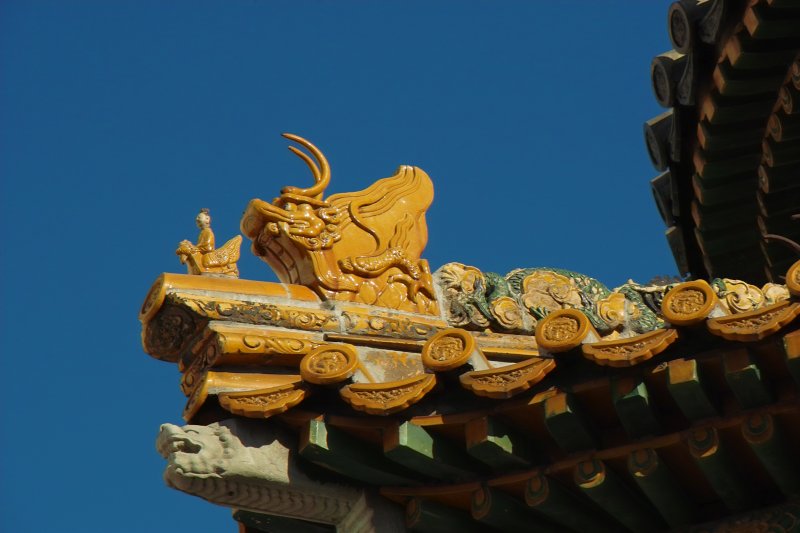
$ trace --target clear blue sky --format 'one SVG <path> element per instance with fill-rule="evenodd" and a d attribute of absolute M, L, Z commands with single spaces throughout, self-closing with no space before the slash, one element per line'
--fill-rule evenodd
<path fill-rule="evenodd" d="M 642 123 L 659 112 L 648 83 L 652 56 L 670 48 L 666 32 L 667 1 L 496 2 L 107 1 L 4 1 L 0 2 L 0 177 L 1 181 L 3 378 L 0 468 L 0 530 L 11 532 L 235 532 L 229 511 L 166 488 L 160 478 L 164 463 L 153 447 L 159 424 L 179 421 L 183 403 L 176 367 L 150 359 L 141 349 L 137 311 L 151 283 L 162 271 L 183 272 L 173 251 L 180 239 L 197 237 L 194 219 L 199 207 L 210 207 L 218 242 L 237 234 L 240 215 L 251 197 L 273 198 L 283 185 L 311 183 L 306 167 L 286 150 L 284 130 L 306 136 L 326 153 L 333 169 L 330 192 L 359 190 L 403 164 L 422 166 L 433 178 L 437 193 L 428 218 L 430 238 L 426 255 L 434 269 L 452 260 L 503 273 L 522 266 L 555 266 L 585 272 L 614 287 L 631 277 L 643 283 L 655 275 L 676 273 L 648 185 L 653 175 L 641 137 Z M 272 272 L 247 252 L 239 265 L 243 279 L 274 280 Z"/>

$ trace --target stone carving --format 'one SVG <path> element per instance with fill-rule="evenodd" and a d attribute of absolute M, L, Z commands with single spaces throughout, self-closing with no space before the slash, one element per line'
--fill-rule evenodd
<path fill-rule="evenodd" d="M 200 230 L 197 245 L 187 240 L 182 240 L 176 251 L 181 263 L 187 265 L 188 273 L 197 275 L 202 274 L 214 274 L 238 277 L 237 261 L 239 260 L 242 237 L 238 235 L 228 241 L 220 248 L 215 248 L 215 238 L 210 226 L 211 220 L 208 209 L 202 208 L 196 219 L 196 223 Z"/>
<path fill-rule="evenodd" d="M 190 425 L 180 427 L 170 424 L 162 425 L 156 444 L 157 450 L 168 462 L 163 477 L 168 486 L 205 499 L 213 503 L 249 511 L 278 515 L 336 525 L 341 529 L 355 533 L 379 531 L 402 531 L 402 514 L 388 503 L 372 498 L 366 492 L 340 485 L 314 481 L 302 471 L 293 456 L 291 439 L 276 427 L 239 419 L 204 426 Z"/>
<path fill-rule="evenodd" d="M 283 187 L 281 196 L 271 202 L 255 199 L 250 202 L 242 219 L 242 231 L 253 240 L 253 252 L 269 264 L 283 282 L 299 284 L 311 287 L 326 299 L 351 301 L 428 314 L 436 314 L 435 296 L 429 266 L 420 256 L 427 242 L 427 229 L 424 215 L 433 198 L 432 182 L 425 172 L 415 167 L 401 166 L 394 176 L 380 180 L 361 192 L 337 194 L 323 200 L 323 193 L 330 181 L 330 167 L 322 152 L 307 140 L 292 134 L 283 134 L 286 138 L 298 143 L 309 151 L 313 158 L 294 146 L 288 148 L 306 163 L 315 179 L 315 184 L 309 188 Z"/>

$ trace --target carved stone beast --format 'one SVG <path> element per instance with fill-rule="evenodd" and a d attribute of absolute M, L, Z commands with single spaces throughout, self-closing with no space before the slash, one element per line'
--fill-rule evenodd
<path fill-rule="evenodd" d="M 168 462 L 163 476 L 168 486 L 202 498 L 213 503 L 243 510 L 336 525 L 339 531 L 358 533 L 404 531 L 401 513 L 385 501 L 365 491 L 336 484 L 315 481 L 301 471 L 293 455 L 288 435 L 283 434 L 277 426 L 240 419 L 232 419 L 206 426 L 188 425 L 181 427 L 171 424 L 162 425 L 156 443 L 157 450 Z"/>

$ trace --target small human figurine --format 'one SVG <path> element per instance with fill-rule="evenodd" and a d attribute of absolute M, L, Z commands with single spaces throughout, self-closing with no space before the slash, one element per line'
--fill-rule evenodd
<path fill-rule="evenodd" d="M 213 274 L 234 277 L 238 277 L 237 262 L 240 256 L 240 246 L 243 238 L 238 235 L 227 242 L 219 249 L 215 249 L 215 236 L 210 226 L 211 220 L 208 208 L 202 208 L 196 218 L 196 223 L 200 231 L 196 245 L 188 240 L 182 240 L 176 252 L 182 264 L 187 264 L 188 274 L 200 275 L 205 274 Z"/>

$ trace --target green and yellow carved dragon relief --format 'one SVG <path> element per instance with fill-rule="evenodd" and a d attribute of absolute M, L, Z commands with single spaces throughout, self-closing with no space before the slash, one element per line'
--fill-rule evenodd
<path fill-rule="evenodd" d="M 643 285 L 630 281 L 612 290 L 594 278 L 568 270 L 553 268 L 534 268 L 516 269 L 504 276 L 458 263 L 449 263 L 440 268 L 433 276 L 444 294 L 447 318 L 451 326 L 475 330 L 490 330 L 500 332 L 532 334 L 538 321 L 554 311 L 564 309 L 576 309 L 584 313 L 598 333 L 604 338 L 645 333 L 665 326 L 661 309 L 661 303 L 665 294 L 679 282 Z M 786 286 L 768 283 L 762 289 L 742 281 L 727 279 L 714 279 L 710 284 L 719 299 L 721 307 L 729 314 L 753 311 L 789 298 Z"/>
<path fill-rule="evenodd" d="M 596 279 L 567 270 L 551 268 L 535 268 L 517 269 L 504 276 L 490 272 L 484 273 L 474 267 L 450 262 L 434 274 L 446 298 L 448 319 L 451 325 L 473 329 L 491 329 L 496 331 L 532 334 L 538 320 L 559 309 L 579 309 L 585 314 L 598 332 L 605 335 L 622 330 L 641 333 L 663 326 L 663 321 L 646 302 L 636 283 L 630 283 L 612 291 Z"/>

